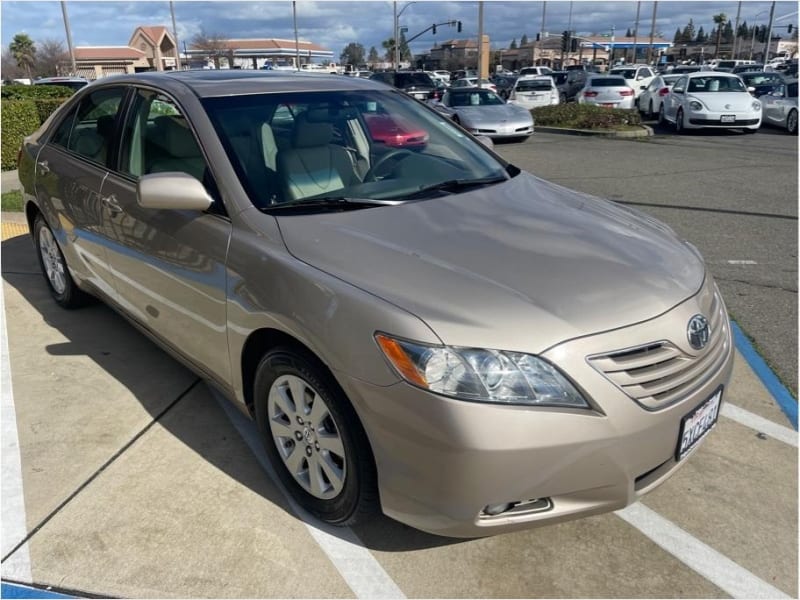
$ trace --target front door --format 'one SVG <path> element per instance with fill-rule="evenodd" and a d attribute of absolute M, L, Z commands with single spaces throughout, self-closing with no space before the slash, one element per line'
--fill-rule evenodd
<path fill-rule="evenodd" d="M 226 260 L 231 225 L 222 208 L 211 174 L 195 137 L 180 109 L 172 99 L 149 90 L 136 89 L 123 131 L 118 166 L 110 171 L 103 188 L 105 217 L 114 242 L 109 247 L 109 261 L 113 271 L 121 305 L 130 315 L 208 374 L 222 382 L 228 382 L 230 374 L 227 345 L 226 316 Z M 140 176 L 157 172 L 182 172 L 190 174 L 205 184 L 216 205 L 206 211 L 143 209 L 137 202 L 137 181 Z"/>

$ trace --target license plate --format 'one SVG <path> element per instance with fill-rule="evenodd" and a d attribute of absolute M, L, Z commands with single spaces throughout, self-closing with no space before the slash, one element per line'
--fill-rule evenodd
<path fill-rule="evenodd" d="M 601 106 L 604 107 L 612 107 L 612 108 L 616 105 L 613 103 L 602 103 Z"/>
<path fill-rule="evenodd" d="M 735 120 L 735 115 L 721 115 L 721 122 L 724 123 L 734 123 L 736 119 Z"/>
<path fill-rule="evenodd" d="M 681 460 L 702 440 L 715 425 L 718 418 L 723 388 L 719 388 L 713 395 L 682 418 L 676 453 L 676 460 Z"/>

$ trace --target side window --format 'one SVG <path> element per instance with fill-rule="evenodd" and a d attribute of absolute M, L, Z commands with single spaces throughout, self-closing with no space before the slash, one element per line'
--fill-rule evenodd
<path fill-rule="evenodd" d="M 137 90 L 132 114 L 125 127 L 120 168 L 121 172 L 137 177 L 147 174 L 161 172 L 184 172 L 203 182 L 206 169 L 206 163 L 199 146 L 184 116 L 172 99 L 153 91 L 145 90 Z"/>
<path fill-rule="evenodd" d="M 126 88 L 107 88 L 98 90 L 84 97 L 73 114 L 64 119 L 54 135 L 53 142 L 60 145 L 86 158 L 105 165 L 113 140 L 116 118 L 126 91 Z"/>
<path fill-rule="evenodd" d="M 681 93 L 685 92 L 686 85 L 687 81 L 687 77 L 682 77 L 677 81 L 673 87 L 673 92 L 677 93 Z"/>
<path fill-rule="evenodd" d="M 650 70 L 649 68 L 642 68 L 640 72 L 640 76 L 647 78 L 653 76 L 653 74 Z"/>

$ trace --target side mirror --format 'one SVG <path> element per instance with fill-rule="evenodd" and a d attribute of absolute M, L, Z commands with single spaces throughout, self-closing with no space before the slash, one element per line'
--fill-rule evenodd
<path fill-rule="evenodd" d="M 752 93 L 756 91 L 756 88 L 751 86 L 750 86 L 746 88 L 749 93 Z"/>
<path fill-rule="evenodd" d="M 213 201 L 200 181 L 183 172 L 166 172 L 146 175 L 141 177 L 137 184 L 137 202 L 142 208 L 176 210 L 186 210 L 205 211 L 210 207 Z"/>

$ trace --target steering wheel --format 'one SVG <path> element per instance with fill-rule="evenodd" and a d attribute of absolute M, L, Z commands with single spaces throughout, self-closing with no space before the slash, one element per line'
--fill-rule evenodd
<path fill-rule="evenodd" d="M 378 173 L 379 173 L 381 168 L 388 162 L 393 159 L 398 161 L 403 160 L 409 156 L 413 155 L 414 153 L 405 149 L 392 149 L 382 156 L 377 162 L 372 165 L 365 175 L 363 181 L 366 182 L 375 181 Z"/>

